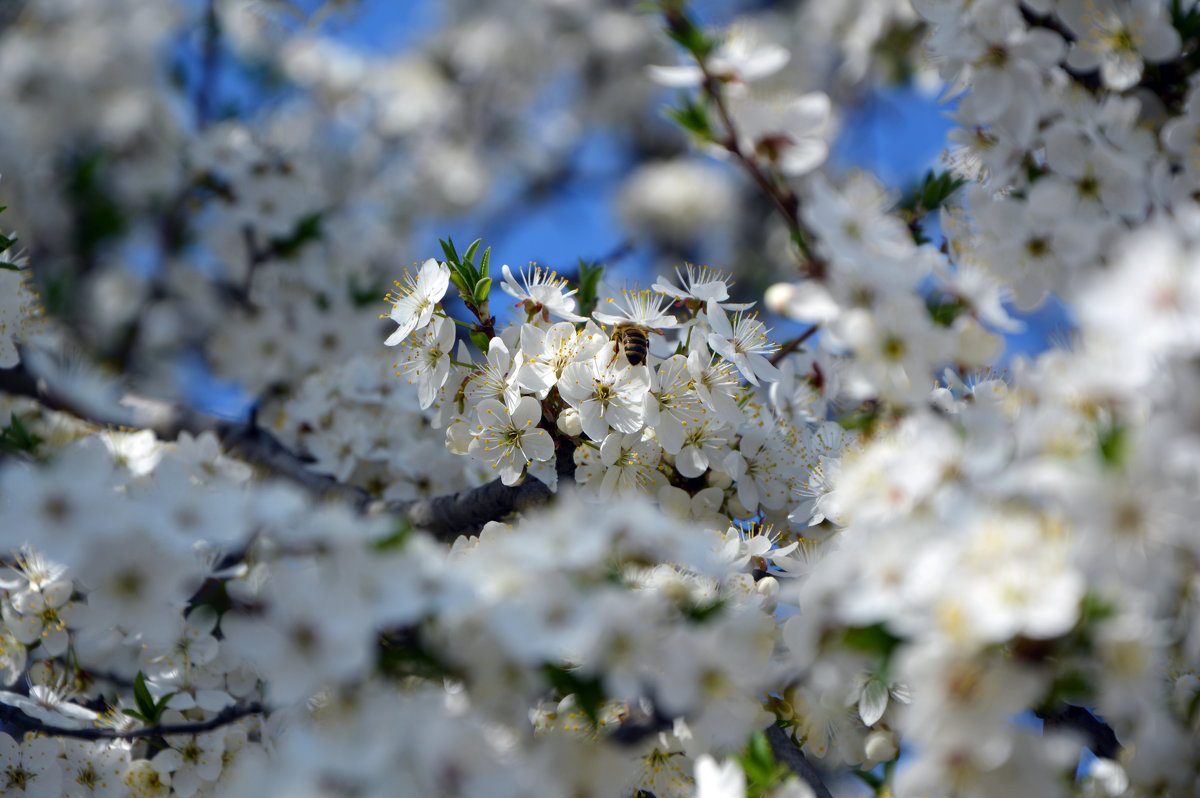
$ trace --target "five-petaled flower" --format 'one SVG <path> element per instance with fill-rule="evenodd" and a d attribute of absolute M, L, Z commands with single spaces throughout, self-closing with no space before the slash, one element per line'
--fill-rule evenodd
<path fill-rule="evenodd" d="M 430 258 L 423 263 L 415 280 L 407 270 L 403 276 L 403 284 L 397 280 L 395 284 L 401 290 L 387 296 L 393 307 L 388 317 L 400 325 L 386 340 L 385 345 L 392 346 L 398 344 L 415 331 L 428 325 L 437 306 L 449 287 L 450 270 L 447 265 Z"/>
<path fill-rule="evenodd" d="M 476 411 L 478 423 L 468 451 L 471 456 L 486 463 L 498 470 L 504 485 L 515 485 L 522 475 L 527 464 L 533 461 L 545 461 L 554 456 L 554 445 L 548 433 L 536 425 L 541 413 L 540 403 L 532 397 L 521 397 L 511 415 L 502 403 L 489 399 L 481 400 Z"/>

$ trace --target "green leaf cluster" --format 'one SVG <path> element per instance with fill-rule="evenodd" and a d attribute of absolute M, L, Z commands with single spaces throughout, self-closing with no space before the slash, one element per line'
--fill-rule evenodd
<path fill-rule="evenodd" d="M 322 216 L 319 212 L 305 216 L 298 220 L 294 229 L 288 236 L 271 240 L 271 251 L 280 258 L 289 258 L 293 256 L 308 242 L 318 240 L 321 236 L 321 222 Z"/>
<path fill-rule="evenodd" d="M 464 255 L 460 257 L 451 238 L 445 240 L 439 240 L 451 272 L 451 281 L 459 290 L 465 301 L 471 299 L 477 304 L 486 303 L 489 295 L 492 280 L 489 276 L 490 258 L 490 247 L 484 250 L 478 266 L 473 262 L 482 239 L 475 239 L 468 247 Z"/>
<path fill-rule="evenodd" d="M 700 62 L 709 56 L 717 46 L 717 41 L 696 24 L 687 12 L 685 0 L 662 0 L 660 8 L 666 23 L 665 30 L 669 38 L 681 46 Z"/>
<path fill-rule="evenodd" d="M 584 677 L 577 671 L 561 665 L 545 664 L 542 669 L 544 676 L 553 688 L 564 696 L 573 695 L 580 709 L 595 728 L 599 725 L 599 713 L 606 697 L 599 677 Z"/>
<path fill-rule="evenodd" d="M 932 321 L 939 325 L 947 327 L 951 326 L 957 318 L 970 309 L 970 305 L 960 297 L 956 296 L 937 293 L 931 293 L 926 298 L 926 307 Z"/>
<path fill-rule="evenodd" d="M 472 329 L 470 336 L 472 341 L 480 351 L 487 352 L 490 338 L 494 335 L 493 329 L 494 319 L 488 312 L 488 299 L 493 280 L 489 275 L 491 247 L 484 250 L 477 266 L 474 260 L 482 240 L 477 238 L 468 247 L 461 257 L 457 251 L 450 236 L 445 241 L 438 239 L 451 272 L 450 280 L 458 289 L 463 302 L 479 321 L 479 325 Z"/>
<path fill-rule="evenodd" d="M 32 454 L 43 441 L 39 436 L 30 432 L 18 416 L 14 412 L 10 417 L 10 424 L 0 430 L 0 450 Z"/>
<path fill-rule="evenodd" d="M 914 240 L 918 245 L 931 241 L 920 229 L 920 222 L 929 213 L 939 208 L 966 182 L 964 178 L 954 176 L 948 171 L 942 170 L 939 174 L 930 169 L 919 184 L 907 192 L 900 202 L 898 207 L 912 230 Z"/>
<path fill-rule="evenodd" d="M 776 760 L 765 734 L 761 731 L 756 731 L 752 736 L 744 752 L 738 755 L 737 758 L 746 776 L 747 783 L 746 794 L 750 796 L 763 795 L 774 789 L 793 776 L 792 772 L 788 766 Z"/>
<path fill-rule="evenodd" d="M 123 709 L 124 714 L 138 719 L 151 726 L 156 725 L 159 721 L 168 701 L 177 693 L 173 692 L 164 695 L 156 703 L 146 685 L 144 674 L 140 670 L 134 679 L 133 694 L 137 709 Z"/>

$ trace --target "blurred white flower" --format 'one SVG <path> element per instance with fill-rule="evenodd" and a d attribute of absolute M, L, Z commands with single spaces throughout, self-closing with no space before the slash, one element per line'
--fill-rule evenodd
<path fill-rule="evenodd" d="M 722 81 L 743 84 L 774 75 L 790 61 L 790 53 L 782 46 L 761 40 L 757 34 L 744 26 L 735 26 L 728 30 L 724 39 L 707 58 L 707 67 L 710 74 Z M 676 66 L 664 66 L 654 65 L 647 68 L 650 78 L 661 85 L 671 87 L 699 87 L 703 81 L 703 72 L 697 64 L 690 63 Z"/>
<path fill-rule="evenodd" d="M 746 798 L 746 784 L 745 775 L 735 759 L 727 759 L 719 765 L 710 754 L 703 754 L 696 761 L 695 775 L 696 785 L 696 798 Z"/>
<path fill-rule="evenodd" d="M 735 191 L 723 172 L 688 157 L 645 164 L 638 168 L 622 187 L 617 200 L 618 215 L 625 226 L 633 231 L 670 242 L 687 241 L 728 224 L 735 216 Z"/>

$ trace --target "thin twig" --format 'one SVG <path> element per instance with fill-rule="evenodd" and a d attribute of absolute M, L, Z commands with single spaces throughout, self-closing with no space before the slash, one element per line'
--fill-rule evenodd
<path fill-rule="evenodd" d="M 209 720 L 188 723 L 162 724 L 127 730 L 97 727 L 84 729 L 54 726 L 30 718 L 21 713 L 14 712 L 5 718 L 5 725 L 19 729 L 57 737 L 66 737 L 88 740 L 113 739 L 134 739 L 206 732 L 235 722 L 246 716 L 267 713 L 267 709 L 260 701 L 226 708 Z"/>
<path fill-rule="evenodd" d="M 258 467 L 293 482 L 320 499 L 339 499 L 351 503 L 358 511 L 370 514 L 387 512 L 406 516 L 415 526 L 428 530 L 441 540 L 451 541 L 460 534 L 476 531 L 487 521 L 500 519 L 509 513 L 546 503 L 552 494 L 546 485 L 530 475 L 520 486 L 506 486 L 498 479 L 479 487 L 444 496 L 419 500 L 386 502 L 374 501 L 366 491 L 310 469 L 306 462 L 253 420 L 233 421 L 204 414 L 176 404 L 129 393 L 107 402 L 84 399 L 55 384 L 55 380 L 31 371 L 24 356 L 18 366 L 0 370 L 0 392 L 33 398 L 49 409 L 66 412 L 99 427 L 150 429 L 162 440 L 174 440 L 183 431 L 196 435 L 211 431 L 229 452 Z"/>
<path fill-rule="evenodd" d="M 198 128 L 203 129 L 211 121 L 213 100 L 215 95 L 218 68 L 220 28 L 216 10 L 216 0 L 208 0 L 205 16 L 204 35 L 200 77 L 196 95 L 196 123 Z"/>
<path fill-rule="evenodd" d="M 794 351 L 819 330 L 819 325 L 812 325 L 803 333 L 787 342 L 769 358 L 769 362 L 773 365 L 777 365 L 789 354 Z"/>
<path fill-rule="evenodd" d="M 820 277 L 825 273 L 825 263 L 813 250 L 809 242 L 812 234 L 805 226 L 799 215 L 799 199 L 790 189 L 781 187 L 767 175 L 756 159 L 742 150 L 736 126 L 720 91 L 720 80 L 710 72 L 706 63 L 697 59 L 703 75 L 703 89 L 712 101 L 726 130 L 726 140 L 720 144 L 738 160 L 783 216 L 789 230 L 806 260 L 806 270 L 809 276 Z"/>

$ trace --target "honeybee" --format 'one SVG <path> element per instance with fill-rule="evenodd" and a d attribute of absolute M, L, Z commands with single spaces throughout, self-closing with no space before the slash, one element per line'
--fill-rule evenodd
<path fill-rule="evenodd" d="M 610 338 L 614 342 L 613 351 L 613 356 L 608 365 L 612 366 L 623 348 L 628 362 L 632 367 L 645 363 L 646 358 L 649 347 L 648 334 L 652 332 L 658 332 L 631 322 L 617 322 Z"/>

